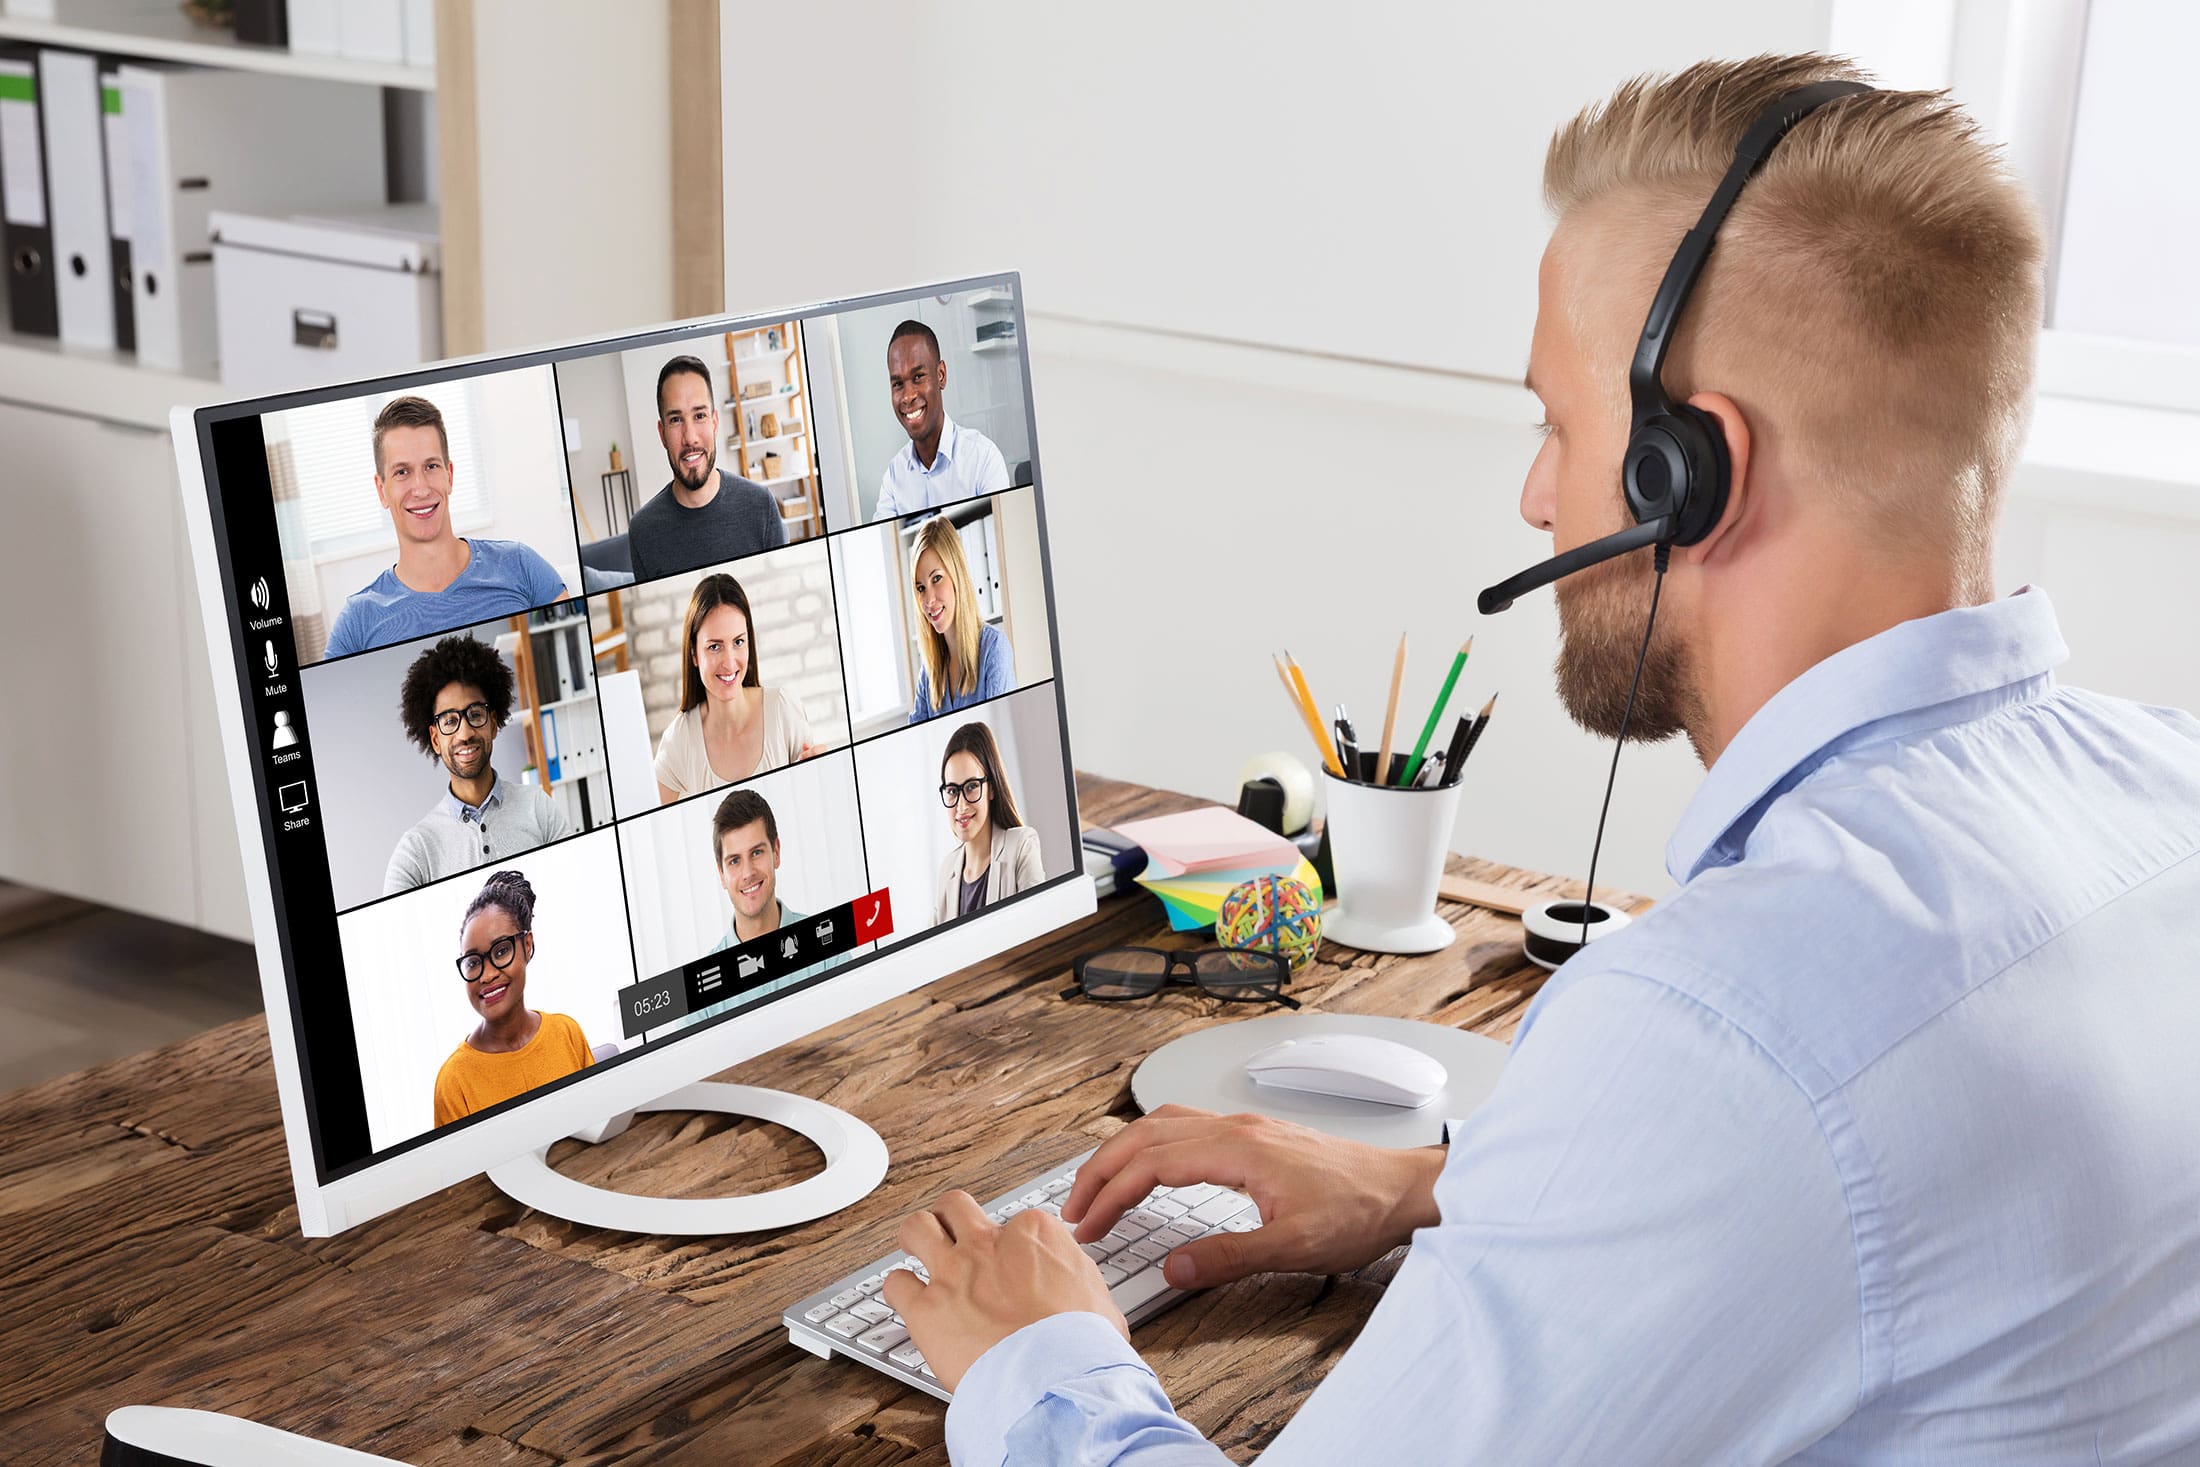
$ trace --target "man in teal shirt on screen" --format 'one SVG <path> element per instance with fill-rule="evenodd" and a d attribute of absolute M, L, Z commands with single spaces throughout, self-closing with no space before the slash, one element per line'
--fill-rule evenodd
<path fill-rule="evenodd" d="M 779 901 L 777 882 L 782 847 L 776 818 L 768 802 L 752 789 L 740 788 L 724 797 L 713 816 L 712 843 L 718 879 L 733 909 L 725 932 L 707 953 L 720 953 L 774 932 L 808 922 L 810 918 Z M 794 986 L 845 962 L 850 954 L 842 952 L 694 1011 L 682 1023 L 693 1024 Z"/>
<path fill-rule="evenodd" d="M 1098 1238 L 1155 1184 L 1227 1183 L 1258 1203 L 1260 1227 L 1188 1243 L 1166 1259 L 1171 1283 L 1202 1288 L 1270 1270 L 1342 1273 L 1413 1245 L 1365 1329 L 1260 1459 L 1265 1463 L 2132 1463 L 2200 1460 L 2200 719 L 2059 686 L 2052 670 L 2067 654 L 2045 593 L 1993 591 L 1994 520 L 2028 417 L 2044 254 L 2033 207 L 1967 118 L 1940 93 L 1843 95 L 1802 119 L 1735 202 L 1663 365 L 1664 391 L 1713 419 L 1730 461 L 1728 500 L 1703 537 L 1673 551 L 1628 735 L 1689 738 L 1708 773 L 1667 846 L 1675 893 L 1564 965 L 1535 997 L 1493 1098 L 1429 1150 L 1382 1151 L 1269 1120 L 1163 1108 L 1120 1132 L 1080 1168 L 1059 1222 L 1032 1210 L 996 1226 L 961 1192 L 905 1220 L 898 1240 L 930 1277 L 897 1270 L 884 1291 L 953 1400 L 945 1429 L 955 1463 L 1221 1464 L 1226 1458 L 1173 1410 L 1077 1240 Z M 1856 75 L 1847 63 L 1807 55 L 1712 63 L 1634 82 L 1558 131 L 1544 169 L 1557 226 L 1543 260 L 1529 380 L 1547 419 L 1521 512 L 1563 552 L 1623 528 L 1628 363 L 1664 269 L 1755 118 L 1796 87 Z M 1561 700 L 1587 729 L 1619 734 L 1656 574 L 1641 549 L 1559 582 Z"/>

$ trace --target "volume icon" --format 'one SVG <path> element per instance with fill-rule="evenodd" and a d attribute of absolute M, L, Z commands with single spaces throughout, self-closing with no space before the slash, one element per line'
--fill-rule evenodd
<path fill-rule="evenodd" d="M 272 603 L 269 586 L 265 577 L 261 576 L 254 581 L 248 593 L 252 605 L 261 612 L 266 612 Z"/>

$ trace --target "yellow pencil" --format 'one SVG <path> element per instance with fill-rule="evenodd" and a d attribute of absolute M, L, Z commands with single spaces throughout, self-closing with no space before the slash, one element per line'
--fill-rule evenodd
<path fill-rule="evenodd" d="M 1315 703 L 1302 670 L 1286 649 L 1278 660 L 1278 670 L 1299 709 L 1311 735 L 1322 754 L 1325 767 L 1339 779 L 1348 778 L 1336 754 L 1333 741 L 1325 735 Z"/>
<path fill-rule="evenodd" d="M 1397 712 L 1407 657 L 1407 637 L 1402 632 L 1394 661 L 1394 668 L 1383 727 L 1375 781 L 1378 786 L 1388 784 L 1388 773 L 1391 762 Z"/>

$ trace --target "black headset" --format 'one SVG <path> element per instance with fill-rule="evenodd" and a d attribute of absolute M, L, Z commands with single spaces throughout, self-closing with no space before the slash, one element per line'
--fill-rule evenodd
<path fill-rule="evenodd" d="M 1723 428 L 1713 414 L 1670 398 L 1660 377 L 1673 329 L 1712 250 L 1718 230 L 1740 191 L 1791 128 L 1812 112 L 1839 97 L 1875 90 L 1857 81 L 1826 81 L 1791 90 L 1772 102 L 1747 129 L 1728 168 L 1694 227 L 1684 236 L 1653 299 L 1629 370 L 1632 430 L 1621 466 L 1625 499 L 1636 524 L 1545 561 L 1479 593 L 1478 608 L 1484 616 L 1507 610 L 1519 595 L 1635 549 L 1656 544 L 1664 551 L 1701 542 L 1722 519 L 1728 500 L 1731 470 Z"/>

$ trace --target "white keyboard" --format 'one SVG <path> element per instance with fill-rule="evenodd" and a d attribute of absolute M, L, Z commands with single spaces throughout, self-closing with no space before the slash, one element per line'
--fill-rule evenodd
<path fill-rule="evenodd" d="M 1161 1266 L 1170 1250 L 1218 1231 L 1244 1232 L 1261 1224 L 1256 1206 L 1243 1195 L 1208 1183 L 1184 1188 L 1158 1188 L 1121 1218 L 1104 1240 L 1079 1246 L 1095 1261 L 1115 1303 L 1134 1327 L 1164 1311 L 1185 1295 L 1165 1282 Z M 795 1304 L 782 1315 L 791 1340 L 821 1357 L 841 1354 L 944 1400 L 951 1398 L 912 1341 L 902 1320 L 886 1303 L 880 1291 L 889 1271 L 905 1267 L 927 1278 L 923 1264 L 898 1251 Z M 997 1223 L 1030 1209 L 1056 1216 L 1088 1151 L 1034 1181 L 984 1205 L 985 1212 Z"/>

